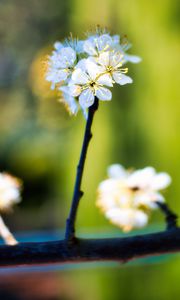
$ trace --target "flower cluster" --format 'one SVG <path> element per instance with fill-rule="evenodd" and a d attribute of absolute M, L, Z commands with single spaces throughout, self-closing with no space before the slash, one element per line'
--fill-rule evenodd
<path fill-rule="evenodd" d="M 110 36 L 110 34 L 104 32 L 98 33 L 89 36 L 86 40 L 80 41 L 71 39 L 67 40 L 63 43 L 57 42 L 54 45 L 54 49 L 48 61 L 48 69 L 46 75 L 46 80 L 51 82 L 51 88 L 61 90 L 63 97 L 63 101 L 68 108 L 71 114 L 76 114 L 80 106 L 86 117 L 87 113 L 87 108 L 93 104 L 96 96 L 100 100 L 107 101 L 111 100 L 112 96 L 111 91 L 108 89 L 116 83 L 123 85 L 130 83 L 132 83 L 132 79 L 128 76 L 124 74 L 128 72 L 128 68 L 124 68 L 123 65 L 128 62 L 136 63 L 140 62 L 140 58 L 136 56 L 127 54 L 126 51 L 129 49 L 130 45 L 121 41 L 119 35 Z"/>
<path fill-rule="evenodd" d="M 115 164 L 108 167 L 108 179 L 100 183 L 98 190 L 97 206 L 102 210 L 106 217 L 108 219 L 114 224 L 120 227 L 124 231 L 129 231 L 135 228 L 139 228 L 144 226 L 147 224 L 150 210 L 158 208 L 157 202 L 164 202 L 165 200 L 163 196 L 158 191 L 165 188 L 172 182 L 170 176 L 166 173 L 156 173 L 155 169 L 151 167 L 147 167 L 143 169 L 134 171 L 130 170 L 125 170 L 121 165 Z"/>
<path fill-rule="evenodd" d="M 20 202 L 20 194 L 21 182 L 16 178 L 6 173 L 0 173 L 0 211 L 6 211 L 10 210 L 13 205 L 19 202 Z"/>

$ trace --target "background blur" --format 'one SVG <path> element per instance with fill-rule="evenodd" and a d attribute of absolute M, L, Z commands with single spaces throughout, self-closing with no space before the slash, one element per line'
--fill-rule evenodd
<path fill-rule="evenodd" d="M 76 117 L 70 117 L 62 104 L 58 102 L 55 94 L 49 90 L 49 86 L 43 79 L 45 60 L 55 41 L 64 39 L 71 32 L 80 38 L 84 38 L 84 32 L 94 28 L 98 24 L 108 27 L 114 34 L 126 34 L 133 45 L 132 53 L 143 57 L 143 62 L 137 65 L 129 65 L 129 75 L 134 79 L 134 84 L 122 87 L 116 86 L 113 90 L 113 99 L 111 103 L 101 103 L 93 125 L 93 139 L 90 146 L 83 181 L 84 196 L 79 209 L 77 226 L 79 235 L 103 236 L 120 235 L 120 231 L 106 221 L 95 206 L 96 190 L 99 182 L 105 178 L 107 165 L 118 162 L 128 167 L 140 168 L 151 164 L 159 171 L 167 171 L 173 177 L 173 183 L 166 193 L 166 197 L 171 207 L 180 215 L 180 137 L 179 132 L 180 128 L 179 75 L 180 66 L 179 53 L 180 48 L 179 27 L 180 2 L 176 0 L 159 0 L 155 1 L 137 0 L 93 0 L 89 1 L 85 0 L 37 0 L 26 1 L 20 0 L 0 0 L 0 170 L 10 172 L 24 181 L 23 202 L 15 208 L 14 214 L 4 216 L 7 223 L 20 239 L 27 238 L 31 240 L 48 239 L 54 235 L 57 239 L 61 233 L 57 229 L 63 232 L 70 205 L 76 168 L 84 130 L 85 122 L 81 114 Z M 179 255 L 162 259 L 138 262 L 123 267 L 116 264 L 70 266 L 60 270 L 24 270 L 24 273 L 0 272 L 0 299 L 42 299 L 46 300 L 65 299 L 99 300 L 138 299 L 178 299 L 180 268 Z M 161 214 L 156 211 L 150 220 L 153 225 L 146 229 L 151 231 L 164 226 Z"/>

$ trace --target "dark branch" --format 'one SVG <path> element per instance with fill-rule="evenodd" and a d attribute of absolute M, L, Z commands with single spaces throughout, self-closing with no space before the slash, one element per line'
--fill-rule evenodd
<path fill-rule="evenodd" d="M 177 228 L 178 226 L 177 227 L 177 222 L 178 216 L 173 212 L 172 212 L 166 203 L 162 203 L 158 201 L 156 201 L 156 202 L 158 206 L 161 210 L 162 212 L 165 216 L 166 222 L 166 226 L 168 230 Z"/>
<path fill-rule="evenodd" d="M 180 228 L 167 231 L 150 234 L 131 237 L 102 239 L 74 239 L 74 242 L 70 244 L 65 240 L 54 242 L 23 243 L 15 246 L 0 246 L 0 266 L 6 266 L 10 267 L 15 266 L 34 265 L 60 263 L 72 263 L 98 261 L 118 261 L 123 263 L 135 259 L 150 256 L 171 253 L 176 252 L 180 252 Z"/>
<path fill-rule="evenodd" d="M 66 240 L 71 240 L 74 238 L 75 232 L 75 223 L 77 212 L 78 207 L 81 196 L 82 197 L 83 193 L 81 190 L 81 184 L 83 173 L 85 161 L 89 143 L 92 137 L 91 128 L 95 111 L 98 109 L 98 100 L 95 96 L 95 101 L 93 105 L 89 107 L 88 117 L 86 125 L 83 143 L 80 157 L 78 166 L 77 167 L 76 179 L 75 183 L 73 196 L 72 203 L 69 216 L 66 222 L 66 231 L 65 236 Z"/>

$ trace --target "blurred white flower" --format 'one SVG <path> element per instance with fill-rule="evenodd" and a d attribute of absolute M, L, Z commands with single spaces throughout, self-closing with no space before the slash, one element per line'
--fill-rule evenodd
<path fill-rule="evenodd" d="M 20 194 L 21 182 L 16 178 L 6 173 L 0 173 L 0 211 L 5 211 L 11 209 L 13 205 L 19 202 L 20 202 Z"/>
<path fill-rule="evenodd" d="M 0 173 L 0 211 L 2 211 L 2 212 L 11 210 L 12 206 L 17 203 L 20 202 L 20 192 L 21 184 L 20 180 L 6 173 Z M 18 243 L 14 237 L 13 235 L 5 224 L 1 216 L 0 217 L 0 234 L 1 236 L 4 240 L 6 244 L 10 245 L 14 245 Z"/>
<path fill-rule="evenodd" d="M 148 214 L 151 209 L 159 208 L 155 201 L 163 202 L 165 201 L 164 197 L 158 191 L 165 188 L 172 182 L 170 176 L 166 173 L 156 173 L 155 169 L 151 167 L 147 167 L 141 170 L 133 171 L 129 171 L 124 169 L 121 165 L 116 164 L 108 167 L 108 176 L 109 178 L 100 183 L 98 189 L 98 193 L 97 206 L 101 208 L 105 215 L 111 222 L 120 227 L 125 231 L 133 229 L 135 227 L 139 228 L 145 226 L 148 221 Z"/>
<path fill-rule="evenodd" d="M 8 245 L 14 245 L 18 244 L 17 240 L 15 238 L 12 233 L 11 233 L 9 229 L 4 222 L 1 216 L 0 217 L 0 235 L 4 240 L 4 242 Z"/>

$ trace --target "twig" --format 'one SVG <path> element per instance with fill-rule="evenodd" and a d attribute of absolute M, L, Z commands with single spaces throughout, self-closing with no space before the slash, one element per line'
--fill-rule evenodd
<path fill-rule="evenodd" d="M 0 266 L 14 267 L 18 266 L 48 264 L 52 264 L 56 263 L 60 264 L 69 263 L 87 262 L 98 261 L 118 261 L 124 263 L 139 258 L 170 253 L 180 252 L 180 228 L 167 231 L 131 237 L 119 238 L 97 239 L 75 239 L 75 243 L 69 243 L 65 240 L 50 242 L 23 243 L 13 246 L 0 246 Z"/>
<path fill-rule="evenodd" d="M 73 197 L 70 211 L 69 216 L 66 222 L 66 231 L 65 236 L 66 240 L 72 241 L 74 239 L 75 235 L 75 223 L 77 212 L 78 207 L 81 196 L 82 197 L 83 193 L 81 190 L 81 184 L 84 167 L 87 152 L 89 143 L 92 137 L 91 128 L 95 111 L 98 109 L 98 100 L 95 96 L 95 101 L 93 105 L 89 107 L 88 117 L 86 125 L 83 143 L 80 156 L 79 163 L 77 167 L 76 179 L 74 189 Z"/>
<path fill-rule="evenodd" d="M 167 230 L 173 229 L 177 228 L 177 222 L 178 216 L 173 212 L 172 212 L 166 203 L 162 203 L 158 201 L 156 201 L 156 202 L 158 206 L 161 210 L 165 216 L 167 228 Z"/>

